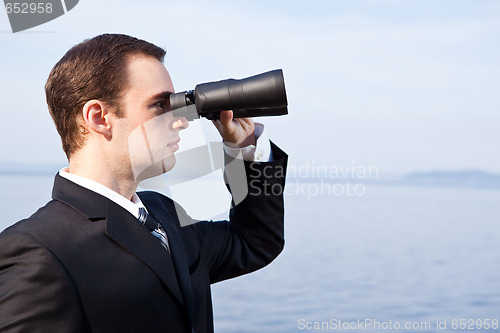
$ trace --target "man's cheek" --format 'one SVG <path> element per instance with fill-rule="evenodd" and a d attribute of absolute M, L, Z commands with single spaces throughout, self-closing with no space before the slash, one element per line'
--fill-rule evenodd
<path fill-rule="evenodd" d="M 128 148 L 130 161 L 133 173 L 135 178 L 137 179 L 138 175 L 149 165 L 153 163 L 147 141 L 144 136 L 142 127 L 138 127 L 130 133 L 128 140 Z"/>

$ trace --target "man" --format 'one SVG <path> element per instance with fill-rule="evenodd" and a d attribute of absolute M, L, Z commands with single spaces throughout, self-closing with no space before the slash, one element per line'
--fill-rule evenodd
<path fill-rule="evenodd" d="M 246 182 L 252 182 L 247 196 L 231 209 L 229 222 L 192 221 L 171 199 L 154 192 L 135 193 L 140 179 L 166 172 L 174 166 L 180 131 L 188 126 L 186 119 L 175 115 L 170 110 L 168 97 L 174 90 L 168 72 L 162 64 L 165 52 L 156 46 L 130 36 L 106 34 L 86 41 L 70 49 L 51 71 L 46 86 L 47 102 L 70 165 L 55 176 L 52 200 L 30 217 L 5 230 L 0 236 L 0 332 L 212 332 L 213 324 L 210 284 L 253 271 L 268 264 L 281 252 L 283 245 L 283 197 L 279 192 L 268 188 L 283 187 L 287 155 L 273 145 L 267 162 L 252 161 L 254 152 L 269 143 L 257 138 L 256 126 L 251 119 L 232 119 L 232 111 L 224 111 L 216 125 L 227 147 L 228 161 L 238 154 L 245 155 Z M 164 135 L 150 135 L 160 129 Z"/>

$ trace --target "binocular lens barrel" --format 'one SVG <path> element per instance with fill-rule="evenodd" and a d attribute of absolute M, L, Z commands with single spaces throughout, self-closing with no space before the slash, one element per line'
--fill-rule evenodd
<path fill-rule="evenodd" d="M 193 91 L 186 91 L 170 95 L 170 103 L 173 110 L 195 104 L 198 115 L 210 119 L 218 119 L 219 111 L 228 110 L 234 110 L 234 118 L 265 116 L 283 115 L 288 113 L 287 106 L 287 99 L 282 70 L 279 69 L 239 80 L 231 79 L 213 82 L 198 84 Z"/>

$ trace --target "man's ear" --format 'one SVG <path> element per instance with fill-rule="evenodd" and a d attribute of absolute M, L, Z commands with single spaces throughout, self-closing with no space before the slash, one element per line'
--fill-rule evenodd
<path fill-rule="evenodd" d="M 109 108 L 106 104 L 101 101 L 97 100 L 89 100 L 84 106 L 82 110 L 83 114 L 83 118 L 90 132 L 94 132 L 102 135 L 108 140 L 110 140 L 112 135 L 110 117 L 110 112 Z"/>

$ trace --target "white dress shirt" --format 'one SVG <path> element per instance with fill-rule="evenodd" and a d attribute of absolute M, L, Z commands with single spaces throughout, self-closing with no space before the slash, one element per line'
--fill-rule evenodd
<path fill-rule="evenodd" d="M 60 176 L 69 180 L 83 187 L 99 194 L 105 197 L 114 202 L 128 211 L 137 218 L 139 217 L 139 208 L 142 207 L 146 208 L 143 204 L 139 197 L 134 193 L 131 199 L 128 199 L 111 189 L 97 182 L 78 175 L 72 174 L 68 172 L 68 168 L 65 168 L 59 171 Z"/>

